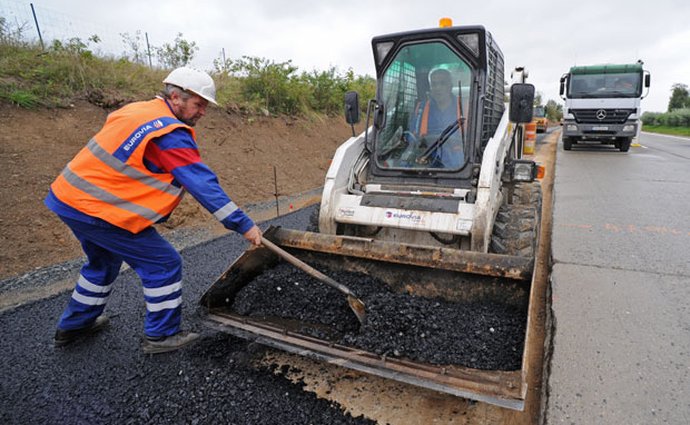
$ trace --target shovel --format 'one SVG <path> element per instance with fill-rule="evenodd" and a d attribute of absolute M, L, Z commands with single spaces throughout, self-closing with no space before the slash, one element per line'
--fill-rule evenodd
<path fill-rule="evenodd" d="M 285 260 L 313 277 L 322 282 L 338 290 L 346 295 L 349 306 L 352 310 L 361 324 L 364 324 L 365 314 L 365 306 L 362 300 L 356 297 L 349 288 L 334 280 L 295 257 L 262 236 L 261 241 L 264 246 Z"/>

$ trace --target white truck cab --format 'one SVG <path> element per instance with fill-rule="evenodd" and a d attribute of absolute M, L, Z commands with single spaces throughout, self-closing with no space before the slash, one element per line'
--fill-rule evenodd
<path fill-rule="evenodd" d="M 639 61 L 635 64 L 576 66 L 572 67 L 569 72 L 562 76 L 560 82 L 560 94 L 565 103 L 562 138 L 564 150 L 571 150 L 573 144 L 587 140 L 598 141 L 605 144 L 612 144 L 622 152 L 628 152 L 632 139 L 637 136 L 641 113 L 641 99 L 647 95 L 650 84 L 650 73 L 643 69 L 643 63 Z"/>

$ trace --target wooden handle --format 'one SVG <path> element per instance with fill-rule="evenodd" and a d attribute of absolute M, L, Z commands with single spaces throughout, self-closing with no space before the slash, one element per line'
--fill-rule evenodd
<path fill-rule="evenodd" d="M 287 261 L 310 275 L 320 281 L 330 286 L 331 286 L 347 295 L 354 296 L 348 288 L 324 274 L 310 266 L 276 245 L 264 237 L 262 235 L 261 240 L 262 244 Z"/>

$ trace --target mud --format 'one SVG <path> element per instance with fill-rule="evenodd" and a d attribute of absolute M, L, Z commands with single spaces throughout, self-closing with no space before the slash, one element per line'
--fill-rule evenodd
<path fill-rule="evenodd" d="M 440 365 L 458 365 L 485 370 L 520 370 L 523 351 L 527 310 L 494 302 L 474 302 L 470 303 L 450 302 L 440 298 L 425 298 L 391 291 L 385 283 L 364 274 L 339 271 L 320 270 L 349 288 L 366 304 L 367 316 L 362 327 L 348 306 L 345 296 L 336 290 L 319 282 L 287 263 L 283 263 L 263 273 L 238 292 L 231 309 L 242 315 L 256 317 L 275 317 L 298 320 L 304 323 L 297 332 L 345 345 L 359 348 L 381 355 Z"/>

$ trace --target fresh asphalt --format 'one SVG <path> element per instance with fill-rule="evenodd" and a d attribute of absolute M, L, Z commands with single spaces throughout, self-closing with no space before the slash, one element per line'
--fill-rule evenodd
<path fill-rule="evenodd" d="M 202 333 L 202 340 L 195 345 L 176 352 L 152 356 L 143 354 L 140 348 L 145 308 L 140 282 L 132 270 L 125 270 L 116 281 L 105 311 L 111 318 L 110 327 L 99 334 L 62 349 L 54 349 L 52 340 L 57 320 L 71 295 L 71 291 L 10 309 L 0 314 L 0 376 L 0 424 L 232 424 L 368 424 L 374 422 L 361 418 L 353 418 L 334 405 L 269 370 L 256 369 L 249 360 L 263 348 L 239 339 L 206 329 L 201 324 L 197 303 L 204 290 L 249 246 L 239 235 L 228 235 L 184 250 L 183 323 L 185 327 Z M 270 223 L 298 229 L 309 220 L 310 208 L 276 219 Z M 50 279 L 44 274 L 29 274 L 40 279 Z"/>
<path fill-rule="evenodd" d="M 690 253 L 690 226 L 687 221 L 690 208 L 690 139 L 642 133 L 638 144 L 625 153 L 600 145 L 575 145 L 571 151 L 564 151 L 560 142 L 558 147 L 554 191 L 552 309 L 555 324 L 547 392 L 546 424 L 619 425 L 690 424 Z"/>

